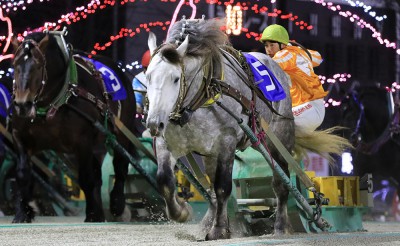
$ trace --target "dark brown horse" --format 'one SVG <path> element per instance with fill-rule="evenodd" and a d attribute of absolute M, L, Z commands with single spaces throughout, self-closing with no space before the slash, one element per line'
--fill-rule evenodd
<path fill-rule="evenodd" d="M 358 86 L 350 90 L 342 101 L 341 108 L 341 125 L 349 129 L 344 132 L 344 136 L 350 139 L 355 148 L 352 152 L 354 169 L 354 174 L 362 177 L 367 173 L 372 173 L 374 180 L 385 179 L 394 179 L 397 184 L 398 192 L 400 189 L 400 102 L 395 93 L 391 93 L 389 89 L 376 86 Z M 378 183 L 375 187 L 379 186 Z"/>
<path fill-rule="evenodd" d="M 111 79 L 112 87 L 125 90 L 122 97 L 115 100 L 111 97 L 118 93 L 106 93 L 106 87 L 99 71 L 95 69 L 93 63 L 72 55 L 71 49 L 65 43 L 63 32 L 52 32 L 48 33 L 33 33 L 27 36 L 20 45 L 15 44 L 14 73 L 14 104 L 12 120 L 14 145 L 18 154 L 17 173 L 16 177 L 18 189 L 16 201 L 16 213 L 13 223 L 31 222 L 34 216 L 32 209 L 28 204 L 31 199 L 32 172 L 28 161 L 32 155 L 43 150 L 52 149 L 59 153 L 65 153 L 72 157 L 79 174 L 79 184 L 86 197 L 86 217 L 85 222 L 100 222 L 105 221 L 101 198 L 101 163 L 106 149 L 104 145 L 106 137 L 93 126 L 93 121 L 100 122 L 116 135 L 117 140 L 129 153 L 134 153 L 133 145 L 116 127 L 113 123 L 113 118 L 118 116 L 128 129 L 137 134 L 134 121 L 135 111 L 135 101 L 130 82 L 118 68 L 115 64 L 103 58 L 101 62 L 106 65 L 106 74 L 113 69 L 116 74 L 108 74 Z M 124 184 L 128 169 L 128 161 L 119 153 L 115 151 L 113 162 L 115 174 L 115 183 L 110 195 L 110 213 L 117 217 L 122 215 L 125 207 Z"/>

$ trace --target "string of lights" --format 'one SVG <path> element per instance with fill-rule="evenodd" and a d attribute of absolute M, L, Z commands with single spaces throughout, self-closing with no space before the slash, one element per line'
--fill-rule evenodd
<path fill-rule="evenodd" d="M 353 7 L 356 7 L 363 8 L 364 12 L 366 12 L 367 13 L 377 21 L 382 21 L 385 19 L 387 19 L 387 16 L 385 15 L 378 16 L 376 12 L 372 10 L 372 6 L 368 5 L 361 1 L 346 0 L 342 0 L 348 3 Z"/>
<path fill-rule="evenodd" d="M 333 84 L 340 83 L 345 83 L 352 77 L 351 74 L 345 73 L 339 73 L 334 75 L 330 78 L 325 77 L 327 76 L 319 75 L 319 78 L 322 84 L 326 84 L 325 83 L 333 85 Z M 341 102 L 342 101 L 338 101 L 331 97 L 332 98 L 328 98 L 325 102 L 325 107 L 327 108 L 331 106 L 333 107 L 340 106 Z"/>
<path fill-rule="evenodd" d="M 18 9 L 25 10 L 27 9 L 27 5 L 34 3 L 34 0 L 19 0 L 15 1 L 7 1 L 0 5 L 3 10 L 7 13 L 8 13 L 12 11 L 16 12 Z M 40 3 L 44 2 L 48 2 L 51 0 L 38 0 L 35 2 L 40 2 Z"/>
<path fill-rule="evenodd" d="M 397 55 L 400 55 L 400 49 L 398 49 L 395 42 L 391 42 L 387 39 L 382 39 L 382 34 L 375 29 L 372 24 L 369 23 L 357 15 L 349 11 L 341 11 L 342 7 L 339 5 L 335 5 L 331 2 L 325 2 L 325 0 L 312 0 L 312 1 L 325 7 L 332 11 L 336 12 L 340 15 L 344 17 L 349 19 L 352 22 L 356 22 L 361 28 L 365 28 L 369 29 L 372 33 L 372 37 L 378 40 L 379 43 L 386 46 L 386 48 L 391 48 L 395 50 L 396 50 Z"/>
<path fill-rule="evenodd" d="M 33 29 L 29 31 L 25 31 L 16 35 L 18 40 L 22 41 L 25 36 L 34 31 L 42 31 L 47 28 L 48 29 L 54 29 L 61 28 L 61 24 L 71 25 L 72 23 L 76 23 L 88 17 L 88 15 L 93 14 L 100 9 L 104 9 L 110 6 L 114 6 L 116 3 L 116 1 L 104 0 L 102 4 L 99 0 L 92 0 L 85 6 L 77 7 L 75 12 L 64 14 L 55 22 L 45 22 L 43 26 Z M 301 20 L 299 22 L 297 15 L 289 14 L 282 14 L 282 10 L 275 9 L 271 12 L 268 12 L 268 8 L 264 6 L 260 6 L 257 4 L 253 4 L 250 9 L 255 13 L 266 14 L 271 17 L 279 17 L 283 19 L 288 19 L 291 21 L 295 21 L 295 25 L 299 26 L 300 30 L 311 30 L 313 27 L 306 22 Z M 219 1 L 207 0 L 206 2 L 209 4 L 224 5 L 229 5 L 233 3 L 233 0 L 223 2 Z M 181 0 L 180 5 L 184 4 L 189 5 L 193 8 L 195 8 L 195 3 L 199 3 L 199 0 L 191 0 L 188 2 Z M 259 33 L 251 32 L 245 35 L 248 38 L 255 38 L 257 41 L 261 36 Z M 247 1 L 242 3 L 238 3 L 244 11 L 245 10 L 249 9 Z M 120 0 L 120 4 L 132 3 L 137 0 Z M 161 2 L 176 2 L 176 0 L 161 0 Z M 4 41 L 5 37 L 0 35 L 0 42 Z M 248 32 L 244 27 L 241 31 Z M 146 0 L 142 0 L 140 1 L 147 2 Z M 193 13 L 195 14 L 195 10 Z"/>
<path fill-rule="evenodd" d="M 105 50 L 112 45 L 113 42 L 124 37 L 129 37 L 133 38 L 137 34 L 141 33 L 141 30 L 148 32 L 150 31 L 150 28 L 156 27 L 160 27 L 163 29 L 161 30 L 166 30 L 168 25 L 170 25 L 170 21 L 163 22 L 157 21 L 156 22 L 146 23 L 140 24 L 139 27 L 133 28 L 121 28 L 117 35 L 111 36 L 110 37 L 109 41 L 102 45 L 98 43 L 95 44 L 93 49 L 90 53 L 93 55 L 97 55 L 97 51 L 103 51 Z"/>
<path fill-rule="evenodd" d="M 97 11 L 117 4 L 117 1 L 106 0 L 102 1 L 98 0 L 92 0 L 85 6 L 76 7 L 76 11 L 62 15 L 58 21 L 52 23 L 47 22 L 41 27 L 33 30 L 36 31 L 41 31 L 45 28 L 59 28 L 63 24 L 71 25 L 87 18 L 89 14 L 93 14 Z M 143 23 L 137 27 L 131 28 L 121 28 L 116 35 L 111 35 L 108 42 L 101 44 L 96 42 L 91 53 L 93 55 L 105 50 L 115 41 L 125 37 L 133 38 L 142 32 L 148 32 L 153 28 L 161 28 L 166 31 L 171 22 L 169 21 L 164 22 L 156 21 L 155 22 Z M 234 6 L 240 6 L 241 11 L 250 10 L 257 14 L 265 14 L 271 17 L 285 19 L 291 21 L 302 30 L 311 30 L 313 27 L 303 20 L 299 20 L 299 16 L 292 14 L 283 14 L 281 10 L 277 9 L 270 10 L 264 6 L 260 6 L 256 3 L 246 2 L 239 2 Z M 358 16 L 348 11 L 341 11 L 341 6 L 332 4 L 323 0 L 313 0 L 317 3 L 322 5 L 335 12 L 354 21 L 363 28 L 368 28 L 374 32 L 373 36 L 379 40 L 389 48 L 396 48 L 395 44 L 390 42 L 386 39 L 382 39 L 380 33 L 375 30 L 372 25 L 366 22 Z M 336 80 L 343 82 L 350 78 L 345 74 L 338 74 L 330 78 L 320 77 L 322 83 L 336 83 Z M 257 40 L 261 37 L 260 33 L 252 32 L 245 28 L 241 27 L 241 30 L 247 38 Z M 207 4 L 223 5 L 227 7 L 232 5 L 235 1 L 232 0 L 228 1 L 206 0 Z M 201 0 L 192 0 L 188 1 L 180 0 L 180 7 L 184 4 L 189 5 L 194 9 L 195 4 Z M 126 69 L 140 69 L 139 61 L 135 61 L 127 65 Z M 33 3 L 34 0 L 29 0 L 25 1 L 15 1 L 20 3 L 16 6 L 21 9 L 25 5 Z M 121 0 L 118 2 L 122 5 L 139 1 L 148 2 L 147 0 Z M 30 32 L 26 31 L 17 35 L 20 40 Z M 177 0 L 159 0 L 162 2 L 177 2 Z M 0 41 L 5 41 L 8 36 L 0 36 Z M 178 13 L 180 9 L 177 8 L 174 13 Z M 400 54 L 399 48 L 396 53 Z M 271 4 L 276 1 L 271 0 Z M 42 2 L 46 0 L 39 0 Z M 0 42 L 0 48 L 2 43 Z"/>
<path fill-rule="evenodd" d="M 3 16 L 3 11 L 4 10 L 0 9 L 0 20 L 5 22 L 7 23 L 7 27 L 8 35 L 3 38 L 7 41 L 6 42 L 3 49 L 2 54 L 0 54 L 0 62 L 5 59 L 8 59 L 13 57 L 13 55 L 11 54 L 6 54 L 6 53 L 11 42 L 12 34 L 12 24 L 10 18 Z M 0 48 L 2 46 L 1 42 L 0 44 Z"/>

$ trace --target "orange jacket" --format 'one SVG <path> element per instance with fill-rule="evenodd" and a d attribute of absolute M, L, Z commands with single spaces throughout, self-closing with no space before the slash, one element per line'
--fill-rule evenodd
<path fill-rule="evenodd" d="M 312 57 L 312 61 L 306 52 L 297 46 L 288 46 L 282 50 L 277 52 L 273 58 L 279 65 L 291 78 L 292 84 L 290 91 L 292 99 L 292 107 L 294 107 L 307 102 L 322 98 L 326 96 L 328 92 L 325 92 L 318 77 L 314 72 L 313 67 L 319 66 L 323 60 L 320 54 L 316 51 L 308 50 Z"/>

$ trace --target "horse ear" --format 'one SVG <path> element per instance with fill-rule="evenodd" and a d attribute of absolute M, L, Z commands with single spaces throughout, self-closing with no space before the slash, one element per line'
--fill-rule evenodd
<path fill-rule="evenodd" d="M 156 42 L 156 36 L 153 32 L 149 32 L 148 45 L 151 55 L 153 55 L 153 53 L 157 47 Z"/>
<path fill-rule="evenodd" d="M 38 45 L 41 51 L 44 52 L 48 44 L 49 40 L 49 36 L 48 34 L 40 41 L 39 45 Z"/>
<path fill-rule="evenodd" d="M 181 57 L 184 56 L 188 46 L 189 42 L 189 35 L 187 35 L 184 41 L 177 49 L 177 51 Z"/>

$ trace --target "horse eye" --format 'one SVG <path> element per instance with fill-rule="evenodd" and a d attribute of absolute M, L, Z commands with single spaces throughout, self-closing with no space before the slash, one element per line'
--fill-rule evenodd
<path fill-rule="evenodd" d="M 174 81 L 175 85 L 179 80 L 179 78 L 176 78 Z"/>

